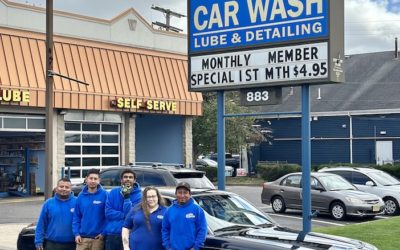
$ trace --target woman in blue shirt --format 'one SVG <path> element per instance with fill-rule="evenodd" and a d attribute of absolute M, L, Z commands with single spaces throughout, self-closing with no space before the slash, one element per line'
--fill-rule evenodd
<path fill-rule="evenodd" d="M 122 235 L 124 250 L 164 250 L 162 243 L 161 230 L 163 217 L 166 210 L 163 199 L 160 194 L 157 188 L 151 186 L 145 188 L 142 194 L 142 202 L 135 207 L 131 209 L 126 218 L 122 230 Z"/>

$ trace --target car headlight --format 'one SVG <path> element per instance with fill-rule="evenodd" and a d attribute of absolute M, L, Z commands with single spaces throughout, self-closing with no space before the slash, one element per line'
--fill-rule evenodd
<path fill-rule="evenodd" d="M 346 197 L 345 199 L 351 203 L 360 204 L 364 203 L 364 201 L 360 199 L 352 197 Z"/>

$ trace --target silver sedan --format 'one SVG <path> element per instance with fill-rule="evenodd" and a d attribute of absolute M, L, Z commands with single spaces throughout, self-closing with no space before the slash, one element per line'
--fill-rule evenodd
<path fill-rule="evenodd" d="M 329 213 L 335 220 L 342 220 L 348 215 L 352 216 L 365 217 L 371 218 L 378 214 L 383 213 L 384 207 L 384 202 L 380 197 L 360 191 L 346 180 L 338 175 L 327 173 L 311 173 L 311 180 L 312 210 L 317 210 L 322 213 Z M 293 173 L 284 176 L 272 182 L 268 182 L 264 183 L 261 197 L 263 204 L 271 204 L 274 212 L 279 213 L 283 213 L 287 208 L 294 209 L 302 209 L 301 180 L 301 173 Z"/>

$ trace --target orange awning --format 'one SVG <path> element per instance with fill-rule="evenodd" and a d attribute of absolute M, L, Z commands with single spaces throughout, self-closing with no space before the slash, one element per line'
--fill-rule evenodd
<path fill-rule="evenodd" d="M 54 76 L 54 108 L 67 109 L 138 112 L 150 112 L 186 115 L 202 115 L 202 97 L 200 93 L 189 92 L 187 76 L 188 72 L 187 57 L 183 55 L 92 41 L 54 36 L 54 57 L 53 66 L 54 72 L 88 83 L 88 86 L 77 83 L 73 81 Z M 45 35 L 37 33 L 4 28 L 0 28 L 0 89 L 5 89 L 30 91 L 30 102 L 15 102 L 7 103 L 1 102 L 1 106 L 6 104 L 35 107 L 45 107 Z M 170 103 L 176 103 L 176 111 L 160 111 L 145 109 L 127 108 L 121 109 L 109 104 L 119 98 L 134 100 L 140 99 L 144 103 L 151 101 L 164 101 Z"/>

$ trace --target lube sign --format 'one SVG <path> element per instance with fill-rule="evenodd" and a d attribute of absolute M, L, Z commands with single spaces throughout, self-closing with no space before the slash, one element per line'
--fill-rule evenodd
<path fill-rule="evenodd" d="M 281 42 L 328 36 L 328 0 L 234 0 L 230 1 L 212 0 L 203 1 L 193 0 L 190 3 L 190 13 L 193 20 L 190 25 L 190 52 L 206 51 L 212 49 L 223 49 L 257 45 L 276 42 Z"/>
<path fill-rule="evenodd" d="M 189 23 L 189 90 L 200 91 L 280 86 L 291 86 L 305 84 L 339 83 L 344 81 L 344 74 L 342 66 L 344 55 L 344 0 L 201 0 L 189 0 L 188 4 L 190 16 Z"/>

